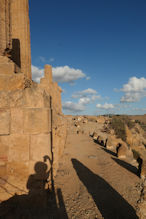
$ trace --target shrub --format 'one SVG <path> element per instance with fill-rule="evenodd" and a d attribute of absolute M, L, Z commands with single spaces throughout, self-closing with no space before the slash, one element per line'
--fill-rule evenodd
<path fill-rule="evenodd" d="M 121 116 L 121 118 L 123 121 L 128 127 L 130 129 L 134 128 L 135 124 L 132 120 L 131 122 L 131 119 L 127 116 Z"/>
<path fill-rule="evenodd" d="M 129 117 L 127 116 L 121 116 L 117 115 L 119 116 L 114 116 L 112 117 L 110 125 L 113 130 L 114 128 L 115 133 L 117 137 L 122 139 L 122 140 L 126 142 L 126 134 L 125 125 L 127 125 L 129 129 L 132 129 L 135 125 L 135 123 L 131 121 Z"/>
<path fill-rule="evenodd" d="M 123 120 L 119 117 L 113 117 L 110 124 L 111 128 L 115 130 L 114 131 L 117 137 L 122 139 L 122 140 L 126 142 L 126 137 L 125 124 Z"/>
<path fill-rule="evenodd" d="M 135 123 L 138 123 L 143 130 L 146 131 L 146 124 L 145 123 L 138 120 L 135 120 Z"/>
<path fill-rule="evenodd" d="M 134 159 L 136 160 L 140 157 L 140 153 L 137 151 L 133 149 L 132 150 Z"/>

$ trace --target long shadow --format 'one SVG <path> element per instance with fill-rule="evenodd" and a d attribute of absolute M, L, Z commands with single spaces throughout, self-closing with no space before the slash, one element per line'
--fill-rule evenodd
<path fill-rule="evenodd" d="M 97 140 L 93 139 L 94 143 L 95 143 L 103 147 L 106 147 L 106 141 L 105 144 L 103 140 L 99 141 L 97 137 Z"/>
<path fill-rule="evenodd" d="M 139 174 L 138 173 L 138 169 L 134 166 L 133 166 L 130 164 L 122 160 L 117 159 L 112 157 L 112 158 L 116 163 L 129 171 L 138 176 Z"/>
<path fill-rule="evenodd" d="M 138 219 L 138 218 L 133 207 L 115 190 L 102 178 L 100 176 L 96 175 L 90 170 L 76 159 L 72 159 L 73 166 L 79 178 L 83 183 L 86 187 L 88 191 L 92 196 L 94 201 L 98 208 L 104 219 Z"/>
<path fill-rule="evenodd" d="M 113 156 L 117 156 L 117 154 L 116 153 L 105 148 L 102 148 L 102 150 L 103 150 L 107 153 L 108 153 Z"/>
<path fill-rule="evenodd" d="M 54 186 L 50 186 L 48 182 L 49 177 L 50 173 L 50 168 L 48 171 L 48 165 L 44 162 L 40 161 L 36 163 L 34 167 L 35 173 L 30 175 L 27 182 L 26 186 L 29 191 L 28 194 L 19 195 L 15 194 L 14 196 L 7 200 L 2 202 L 0 205 L 0 219 L 57 219 L 59 218 L 68 219 L 63 198 L 62 193 L 60 189 L 57 190 L 57 195 L 55 192 Z M 50 162 L 50 160 L 48 156 L 44 156 L 46 162 L 48 158 Z M 59 203 L 57 206 L 57 198 Z M 52 180 L 53 176 L 51 179 Z"/>

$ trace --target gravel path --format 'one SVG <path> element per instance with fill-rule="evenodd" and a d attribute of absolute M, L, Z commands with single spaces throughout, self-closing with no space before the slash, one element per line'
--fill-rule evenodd
<path fill-rule="evenodd" d="M 60 218 L 79 219 L 93 219 L 97 218 L 99 219 L 103 218 L 108 219 L 133 219 L 137 218 L 135 211 L 136 207 L 136 203 L 139 197 L 138 190 L 136 186 L 139 182 L 139 178 L 136 174 L 136 168 L 130 165 L 123 161 L 118 160 L 117 158 L 108 151 L 107 151 L 101 146 L 93 142 L 92 138 L 91 138 L 86 134 L 76 134 L 74 127 L 70 127 L 68 133 L 66 145 L 64 153 L 60 161 L 59 169 L 55 181 L 56 188 L 59 188 L 62 194 L 63 200 L 62 205 L 60 209 Z"/>

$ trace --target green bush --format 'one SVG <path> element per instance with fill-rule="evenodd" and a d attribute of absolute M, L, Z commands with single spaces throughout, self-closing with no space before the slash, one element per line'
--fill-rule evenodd
<path fill-rule="evenodd" d="M 110 124 L 111 128 L 115 130 L 114 131 L 117 137 L 122 139 L 122 140 L 126 142 L 126 137 L 125 124 L 123 120 L 119 117 L 113 117 Z"/>

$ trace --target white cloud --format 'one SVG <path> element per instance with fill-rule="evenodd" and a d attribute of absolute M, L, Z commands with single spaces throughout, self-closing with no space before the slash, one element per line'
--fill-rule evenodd
<path fill-rule="evenodd" d="M 78 103 L 81 105 L 85 105 L 90 103 L 91 101 L 92 100 L 88 97 L 83 97 L 81 98 L 80 98 Z"/>
<path fill-rule="evenodd" d="M 91 88 L 89 88 L 81 91 L 79 91 L 75 92 L 72 96 L 72 98 L 77 99 L 78 99 L 78 102 L 76 103 L 74 103 L 70 101 L 63 104 L 63 109 L 68 110 L 68 111 L 76 113 L 77 112 L 84 111 L 86 106 L 87 105 L 94 102 L 96 101 L 94 100 L 101 99 L 101 96 L 99 95 L 97 95 L 97 91 Z"/>
<path fill-rule="evenodd" d="M 129 80 L 128 84 L 123 85 L 123 88 L 121 90 L 125 92 L 141 92 L 145 90 L 146 88 L 146 78 L 143 78 L 131 77 Z"/>
<path fill-rule="evenodd" d="M 85 78 L 87 76 L 81 71 L 83 70 L 71 68 L 68 66 L 59 66 L 61 67 L 56 67 L 52 68 L 53 78 L 53 80 L 57 82 L 61 82 L 64 83 L 62 82 L 72 83 L 77 80 L 81 78 Z M 44 70 L 32 65 L 32 77 L 34 81 L 39 82 L 41 77 L 43 77 L 44 73 Z"/>
<path fill-rule="evenodd" d="M 44 75 L 44 70 L 43 69 L 39 69 L 38 67 L 32 65 L 32 79 L 37 82 L 39 83 L 41 77 L 42 78 Z"/>
<path fill-rule="evenodd" d="M 74 113 L 81 112 L 85 110 L 85 106 L 81 104 L 77 103 L 74 103 L 70 101 L 68 101 L 64 103 L 63 102 L 62 106 L 64 110 Z"/>
<path fill-rule="evenodd" d="M 76 80 L 81 79 L 79 78 L 84 78 L 87 76 L 81 71 L 83 70 L 72 68 L 71 68 L 68 66 L 62 66 L 58 67 L 54 67 L 53 70 L 53 75 L 54 81 L 59 82 L 63 82 L 61 83 L 65 82 L 72 83 Z"/>
<path fill-rule="evenodd" d="M 114 109 L 114 105 L 112 104 L 104 103 L 106 104 L 101 105 L 103 104 L 98 104 L 95 106 L 99 109 L 109 110 L 110 109 Z"/>
<path fill-rule="evenodd" d="M 133 103 L 131 102 L 136 102 L 141 101 L 139 100 L 146 96 L 146 92 L 126 92 L 128 93 L 124 93 L 126 94 L 120 98 L 122 99 L 119 101 L 124 102 L 131 103 L 129 102 Z"/>
<path fill-rule="evenodd" d="M 146 97 L 146 78 L 143 77 L 139 78 L 135 77 L 131 77 L 128 82 L 127 84 L 124 84 L 122 89 L 119 89 L 125 93 L 122 97 L 120 101 L 123 102 L 137 102 L 141 100 L 142 98 Z"/>
<path fill-rule="evenodd" d="M 77 103 L 71 102 L 73 101 L 68 101 L 64 103 L 63 104 L 63 109 L 70 112 L 75 113 L 80 112 L 85 110 L 85 106 L 90 103 L 91 103 L 91 99 L 87 97 L 83 97 L 79 99 Z"/>
<path fill-rule="evenodd" d="M 78 98 L 87 97 L 89 95 L 93 95 L 97 94 L 97 91 L 91 88 L 89 88 L 84 90 L 76 92 L 72 95 L 72 98 Z"/>

